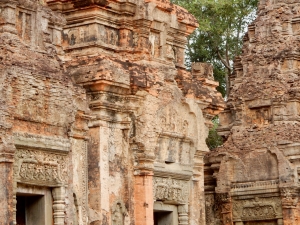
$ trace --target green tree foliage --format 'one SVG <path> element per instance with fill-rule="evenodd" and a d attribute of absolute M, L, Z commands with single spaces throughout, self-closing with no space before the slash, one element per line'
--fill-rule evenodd
<path fill-rule="evenodd" d="M 213 126 L 209 131 L 209 132 L 208 136 L 206 140 L 206 143 L 209 149 L 213 149 L 223 144 L 223 140 L 222 137 L 217 134 L 217 130 L 216 130 L 218 126 L 219 122 L 219 120 L 217 116 L 211 121 L 213 122 Z"/>
<path fill-rule="evenodd" d="M 222 93 L 223 97 L 228 96 L 230 83 L 228 79 L 233 70 L 233 58 L 241 53 L 242 43 L 243 36 L 247 29 L 248 24 L 255 18 L 257 8 L 258 0 L 170 0 L 175 4 L 179 5 L 189 10 L 197 19 L 200 27 L 188 38 L 188 43 L 186 53 L 186 65 L 189 69 L 191 66 L 191 62 L 209 62 L 213 64 L 214 68 L 214 77 L 219 83 L 218 91 Z M 213 119 L 214 126 L 209 132 L 206 142 L 209 148 L 212 149 L 222 145 L 222 138 L 218 135 L 216 130 L 218 126 L 218 116 Z"/>
<path fill-rule="evenodd" d="M 215 80 L 219 81 L 220 85 L 218 89 L 222 94 L 224 96 L 228 95 L 229 85 L 228 77 L 233 72 L 232 63 L 235 56 L 241 54 L 242 40 L 248 24 L 255 18 L 258 0 L 173 0 L 173 3 L 180 5 L 190 11 L 197 19 L 199 23 L 199 28 L 188 38 L 187 53 L 187 67 L 190 67 L 191 62 L 209 62 L 213 64 Z"/>

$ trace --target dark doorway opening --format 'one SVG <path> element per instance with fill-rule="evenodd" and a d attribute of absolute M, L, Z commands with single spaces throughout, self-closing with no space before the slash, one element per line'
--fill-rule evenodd
<path fill-rule="evenodd" d="M 37 195 L 19 196 L 17 195 L 16 215 L 16 219 L 17 225 L 30 225 L 45 224 L 45 203 L 44 196 L 42 195 Z"/>
<path fill-rule="evenodd" d="M 166 211 L 155 211 L 154 214 L 154 225 L 173 225 L 173 224 L 172 217 L 173 219 L 172 214 L 174 212 Z"/>
<path fill-rule="evenodd" d="M 267 221 L 250 221 L 244 222 L 244 225 L 275 225 L 279 224 L 277 222 L 277 220 L 271 220 Z"/>

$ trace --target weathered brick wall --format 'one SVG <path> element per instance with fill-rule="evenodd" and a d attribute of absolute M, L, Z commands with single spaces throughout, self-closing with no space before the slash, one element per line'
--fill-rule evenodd
<path fill-rule="evenodd" d="M 192 74 L 184 69 L 184 49 L 186 38 L 197 26 L 196 19 L 185 10 L 168 2 L 152 1 L 123 2 L 115 1 L 59 1 L 12 0 L 0 2 L 0 44 L 1 48 L 0 93 L 0 138 L 1 159 L 0 163 L 1 181 L 5 188 L 0 190 L 0 224 L 15 224 L 22 215 L 16 210 L 22 202 L 20 196 L 38 195 L 44 196 L 46 219 L 36 216 L 39 224 L 78 224 L 120 224 L 153 225 L 153 211 L 165 211 L 170 208 L 179 224 L 204 224 L 203 155 L 208 151 L 205 142 L 211 118 L 223 109 L 222 97 L 215 89 L 217 83 L 212 80 L 212 67 L 205 64 L 194 64 Z"/>
<path fill-rule="evenodd" d="M 245 36 L 242 55 L 235 60 L 235 70 L 231 77 L 231 85 L 226 110 L 220 116 L 220 125 L 219 132 L 226 140 L 223 146 L 207 155 L 206 164 L 206 195 L 209 202 L 207 206 L 207 212 L 210 212 L 207 224 L 215 224 L 219 221 L 225 224 L 242 224 L 251 221 L 256 224 L 298 224 L 299 216 L 298 204 L 299 188 L 299 176 L 298 172 L 299 164 L 299 122 L 298 71 L 299 60 L 297 56 L 299 52 L 299 1 L 260 1 L 257 19 L 249 27 L 248 32 Z M 223 207 L 214 208 L 215 204 L 223 205 Z M 270 206 L 270 211 L 265 211 L 266 206 Z M 221 199 L 219 195 L 228 197 Z"/>

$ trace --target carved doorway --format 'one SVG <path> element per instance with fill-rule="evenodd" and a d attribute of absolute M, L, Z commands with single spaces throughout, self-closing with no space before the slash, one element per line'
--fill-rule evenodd
<path fill-rule="evenodd" d="M 173 212 L 165 211 L 158 211 L 154 212 L 154 225 L 173 225 Z"/>
<path fill-rule="evenodd" d="M 20 225 L 53 225 L 53 209 L 52 211 L 53 202 L 51 193 L 51 189 L 46 187 L 41 187 L 28 185 L 24 185 L 18 184 L 16 196 L 16 206 L 15 204 L 16 215 L 15 220 L 16 218 L 15 224 Z"/>
<path fill-rule="evenodd" d="M 154 210 L 153 214 L 154 220 L 154 225 L 178 225 L 178 207 L 175 205 L 165 204 L 162 202 L 158 201 L 154 203 Z"/>
<path fill-rule="evenodd" d="M 45 224 L 45 199 L 43 195 L 35 195 L 23 196 L 17 195 L 16 216 L 17 225 L 28 225 L 41 224 Z"/>

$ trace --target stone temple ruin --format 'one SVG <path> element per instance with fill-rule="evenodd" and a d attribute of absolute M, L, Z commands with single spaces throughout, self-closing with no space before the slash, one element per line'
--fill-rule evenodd
<path fill-rule="evenodd" d="M 300 114 L 300 78 L 300 0 L 262 0 L 259 5 L 258 16 L 249 29 L 244 39 L 243 54 L 235 60 L 235 70 L 232 75 L 230 93 L 225 110 L 220 117 L 221 125 L 219 129 L 220 134 L 227 139 L 223 146 L 205 156 L 205 183 L 206 225 L 216 225 L 220 224 L 229 225 L 300 225 L 300 188 L 299 184 L 300 174 L 300 126 L 299 122 Z"/>
<path fill-rule="evenodd" d="M 39 225 L 164 225 L 205 224 L 204 165 L 204 156 L 208 151 L 205 141 L 212 118 L 224 109 L 225 105 L 220 94 L 214 89 L 219 84 L 213 81 L 211 65 L 201 63 L 193 64 L 192 72 L 186 72 L 184 65 L 184 51 L 187 37 L 198 26 L 195 18 L 184 9 L 166 1 L 150 0 L 0 0 L 0 195 L 0 225 Z"/>
<path fill-rule="evenodd" d="M 300 0 L 260 0 L 257 19 L 251 24 L 245 37 L 242 55 L 235 60 L 229 96 L 225 106 L 222 96 L 214 89 L 218 84 L 213 80 L 211 64 L 193 63 L 191 72 L 186 71 L 184 64 L 184 50 L 188 35 L 198 26 L 195 18 L 184 9 L 164 0 L 0 0 L 0 225 L 205 225 L 300 225 L 300 134 L 300 99 L 299 95 L 300 45 Z M 226 140 L 222 146 L 210 152 L 205 143 L 211 119 L 221 112 L 219 132 Z"/>

